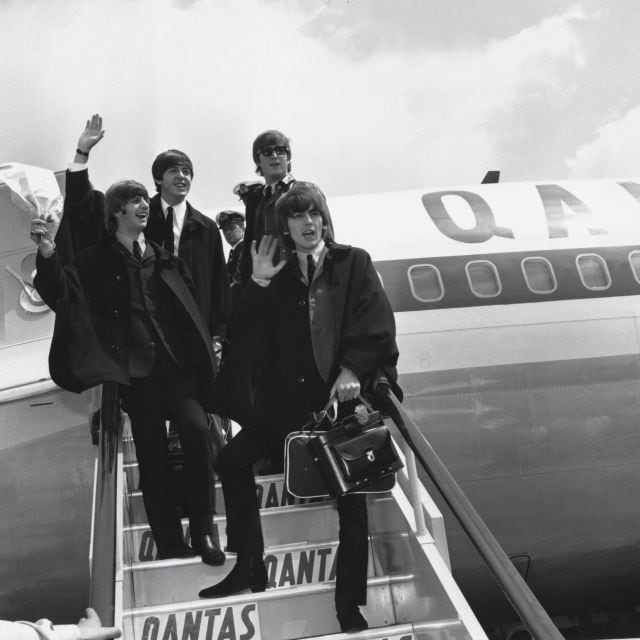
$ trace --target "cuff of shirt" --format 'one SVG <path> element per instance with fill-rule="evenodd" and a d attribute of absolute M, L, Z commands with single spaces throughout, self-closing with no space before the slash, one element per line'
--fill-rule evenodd
<path fill-rule="evenodd" d="M 263 279 L 257 278 L 253 275 L 252 274 L 251 278 L 253 281 L 261 287 L 265 288 L 269 286 L 271 281 L 268 279 Z"/>
<path fill-rule="evenodd" d="M 83 163 L 69 162 L 67 166 L 68 170 L 71 172 L 76 172 L 84 170 L 87 170 L 88 166 L 88 163 Z"/>
<path fill-rule="evenodd" d="M 54 625 L 54 633 L 53 638 L 56 640 L 78 640 L 80 637 L 80 633 L 77 625 L 73 624 L 74 625 Z"/>
<path fill-rule="evenodd" d="M 20 620 L 20 624 L 31 627 L 36 632 L 38 636 L 44 640 L 79 640 L 80 636 L 79 628 L 76 624 L 70 625 L 53 625 L 49 619 L 43 618 L 34 623 Z"/>

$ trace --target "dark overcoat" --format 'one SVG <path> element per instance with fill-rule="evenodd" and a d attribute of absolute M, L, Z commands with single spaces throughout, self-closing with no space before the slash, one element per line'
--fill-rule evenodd
<path fill-rule="evenodd" d="M 178 255 L 187 265 L 192 275 L 195 299 L 207 324 L 211 336 L 225 336 L 225 323 L 230 304 L 229 281 L 220 231 L 215 221 L 205 216 L 194 208 L 187 201 L 185 218 L 179 244 Z M 164 238 L 164 215 L 162 211 L 160 194 L 151 198 L 149 219 L 144 235 L 161 246 Z"/>
<path fill-rule="evenodd" d="M 231 250 L 230 248 L 229 257 L 227 263 L 227 271 L 229 278 L 230 284 L 236 271 L 239 261 L 243 253 L 244 247 L 244 240 L 240 240 Z"/>
<path fill-rule="evenodd" d="M 98 244 L 81 251 L 64 268 L 57 252 L 49 258 L 37 257 L 37 274 L 33 283 L 45 302 L 56 312 L 54 330 L 49 356 L 50 373 L 54 382 L 63 388 L 78 393 L 93 386 L 109 381 L 129 385 L 129 353 L 128 334 L 131 294 L 126 258 L 115 245 L 115 236 L 107 236 Z M 165 291 L 173 301 L 179 321 L 178 326 L 169 328 L 188 344 L 190 356 L 196 370 L 202 402 L 210 404 L 215 373 L 212 347 L 208 332 L 193 296 L 189 271 L 181 260 L 151 242 L 155 255 L 155 267 L 166 287 Z"/>
<path fill-rule="evenodd" d="M 219 230 L 215 222 L 199 212 L 188 203 L 179 248 L 179 256 L 187 265 L 191 273 L 196 301 L 207 324 L 210 335 L 225 335 L 225 319 L 229 310 L 230 298 L 226 264 Z M 78 252 L 97 243 L 106 237 L 104 194 L 92 188 L 87 170 L 73 172 L 67 170 L 66 177 L 64 212 L 56 237 L 56 243 L 62 264 L 66 264 Z M 145 236 L 161 246 L 164 238 L 164 219 L 159 194 L 150 200 L 150 213 Z"/>
<path fill-rule="evenodd" d="M 228 385 L 227 393 L 232 395 L 235 389 L 246 396 L 232 399 L 228 406 L 237 402 L 244 412 L 245 426 L 261 430 L 281 438 L 308 420 L 309 412 L 319 410 L 325 402 L 342 364 L 352 370 L 359 378 L 363 392 L 379 376 L 384 375 L 395 387 L 398 352 L 395 339 L 395 323 L 392 310 L 369 255 L 362 249 L 331 243 L 324 260 L 322 276 L 327 286 L 335 337 L 328 380 L 322 380 L 318 374 L 310 342 L 308 290 L 294 256 L 265 289 L 250 280 L 234 310 L 231 323 L 233 345 L 229 359 L 232 367 L 238 367 L 238 362 L 234 362 L 234 348 L 249 353 L 252 342 L 262 362 L 246 360 L 247 372 L 260 367 L 261 373 L 254 381 L 254 398 L 246 397 L 247 384 Z M 226 366 L 224 362 L 221 373 L 223 385 Z"/>
<path fill-rule="evenodd" d="M 248 250 L 242 252 L 231 280 L 232 299 L 234 303 L 240 296 L 245 285 L 251 276 L 252 268 L 252 261 L 250 249 L 253 239 L 257 244 L 262 235 L 261 231 L 257 227 L 258 211 L 264 209 L 273 210 L 279 194 L 272 194 L 268 198 L 264 193 L 264 185 L 260 184 L 251 185 L 243 198 L 245 209 L 245 230 L 244 241 Z M 291 183 L 283 184 L 282 190 L 287 191 Z"/>
<path fill-rule="evenodd" d="M 89 179 L 88 170 L 81 171 L 67 171 L 65 179 L 65 193 L 63 215 L 55 239 L 57 253 L 62 265 L 66 265 L 79 252 L 98 243 L 107 236 L 105 213 L 105 199 L 103 193 L 93 189 Z"/>

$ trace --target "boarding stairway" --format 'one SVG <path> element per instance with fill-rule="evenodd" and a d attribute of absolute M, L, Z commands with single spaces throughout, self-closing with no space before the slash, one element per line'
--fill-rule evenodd
<path fill-rule="evenodd" d="M 286 492 L 282 475 L 260 476 L 256 479 L 262 519 L 269 584 L 264 593 L 248 593 L 220 599 L 199 599 L 198 590 L 218 582 L 231 570 L 236 558 L 230 552 L 223 567 L 209 567 L 198 558 L 157 560 L 154 541 L 146 521 L 133 443 L 128 433 L 127 419 L 115 410 L 115 391 L 106 385 L 102 390 L 100 452 L 97 466 L 92 549 L 91 603 L 106 621 L 112 620 L 123 629 L 125 640 L 287 640 L 297 638 L 362 638 L 386 640 L 487 639 L 485 634 L 451 576 L 442 516 L 418 479 L 414 454 L 392 420 L 390 425 L 397 441 L 404 446 L 405 465 L 392 492 L 368 496 L 369 522 L 369 566 L 367 605 L 361 609 L 369 623 L 369 630 L 354 634 L 340 634 L 334 607 L 335 558 L 338 541 L 338 519 L 334 500 L 297 500 Z M 222 549 L 226 546 L 224 503 L 218 482 L 213 530 Z M 188 524 L 184 519 L 185 540 L 189 541 Z"/>

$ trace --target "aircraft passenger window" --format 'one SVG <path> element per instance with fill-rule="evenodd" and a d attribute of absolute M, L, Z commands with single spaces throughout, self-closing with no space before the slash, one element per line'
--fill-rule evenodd
<path fill-rule="evenodd" d="M 576 257 L 576 265 L 583 284 L 587 289 L 594 290 L 601 290 L 609 288 L 611 284 L 611 280 L 607 265 L 603 258 L 596 254 L 581 254 Z"/>
<path fill-rule="evenodd" d="M 640 285 L 640 251 L 633 251 L 629 254 L 628 258 L 631 269 L 635 279 Z"/>
<path fill-rule="evenodd" d="M 486 298 L 498 296 L 501 292 L 501 284 L 498 272 L 494 264 L 485 260 L 478 260 L 466 263 L 465 268 L 470 287 L 475 296 Z"/>
<path fill-rule="evenodd" d="M 554 292 L 557 287 L 557 283 L 552 265 L 547 259 L 540 257 L 523 258 L 521 265 L 524 276 L 528 287 L 533 293 L 542 294 L 546 294 Z"/>
<path fill-rule="evenodd" d="M 408 271 L 410 287 L 413 295 L 417 300 L 424 302 L 433 302 L 441 300 L 444 295 L 444 288 L 441 276 L 439 271 L 435 266 L 427 264 L 412 265 Z"/>

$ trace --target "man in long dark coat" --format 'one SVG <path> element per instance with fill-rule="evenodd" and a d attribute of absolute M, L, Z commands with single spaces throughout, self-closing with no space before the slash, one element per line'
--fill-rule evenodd
<path fill-rule="evenodd" d="M 161 558 L 186 557 L 199 553 L 207 564 L 223 564 L 225 557 L 212 540 L 212 451 L 209 445 L 208 421 L 204 409 L 212 393 L 215 371 L 210 334 L 194 298 L 191 277 L 183 262 L 151 241 L 146 241 L 143 233 L 149 216 L 148 194 L 142 185 L 133 181 L 115 183 L 105 194 L 104 205 L 107 213 L 106 236 L 97 244 L 80 251 L 64 267 L 56 249 L 51 224 L 39 219 L 32 221 L 31 236 L 38 246 L 37 273 L 34 283 L 43 300 L 57 313 L 49 359 L 51 377 L 58 385 L 70 391 L 79 392 L 105 382 L 118 382 L 123 403 L 129 415 L 139 465 L 141 486 L 150 526 Z M 172 419 L 177 424 L 185 457 L 185 467 L 189 490 L 188 511 L 193 550 L 185 544 L 170 475 L 165 420 Z"/>
<path fill-rule="evenodd" d="M 281 452 L 286 434 L 300 428 L 308 419 L 310 411 L 320 411 L 334 393 L 340 402 L 350 402 L 382 376 L 395 386 L 397 352 L 393 312 L 368 254 L 363 250 L 326 241 L 330 220 L 324 194 L 312 183 L 296 182 L 276 203 L 277 227 L 292 252 L 288 260 L 272 263 L 279 242 L 272 236 L 264 236 L 257 251 L 255 242 L 251 247 L 253 270 L 231 317 L 233 349 L 242 347 L 243 338 L 253 339 L 253 329 L 261 329 L 269 354 L 256 385 L 255 397 L 229 399 L 241 407 L 243 430 L 220 451 L 219 467 L 226 507 L 228 549 L 237 553 L 237 564 L 223 581 L 200 592 L 200 597 L 224 597 L 249 588 L 255 591 L 266 589 L 267 574 L 263 559 L 264 547 L 253 470 L 256 460 Z M 335 595 L 337 616 L 342 631 L 356 631 L 368 626 L 358 607 L 366 602 L 368 549 L 366 500 L 364 495 L 348 495 L 338 499 L 340 528 Z"/>

